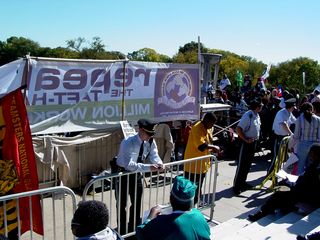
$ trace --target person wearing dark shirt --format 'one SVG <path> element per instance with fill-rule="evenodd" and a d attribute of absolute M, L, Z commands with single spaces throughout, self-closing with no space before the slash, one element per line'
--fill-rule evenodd
<path fill-rule="evenodd" d="M 193 208 L 193 204 L 195 196 L 195 190 L 197 186 L 189 180 L 181 176 L 176 176 L 170 195 L 170 201 L 173 212 L 167 215 L 161 213 L 161 208 L 157 206 L 152 208 L 148 217 L 145 222 L 136 228 L 136 236 L 138 240 L 178 240 L 182 239 L 191 240 L 210 240 L 210 229 L 208 224 L 201 212 L 197 209 Z"/>
<path fill-rule="evenodd" d="M 251 214 L 247 217 L 252 221 L 256 221 L 267 215 L 275 212 L 275 210 L 280 210 L 285 213 L 291 212 L 296 209 L 295 204 L 299 202 L 306 203 L 315 208 L 319 208 L 320 206 L 320 145 L 319 143 L 314 143 L 311 147 L 309 151 L 309 159 L 311 160 L 311 164 L 304 173 L 304 174 L 300 176 L 294 186 L 288 191 L 278 191 L 271 195 L 269 199 L 261 207 L 259 211 L 254 214 Z"/>

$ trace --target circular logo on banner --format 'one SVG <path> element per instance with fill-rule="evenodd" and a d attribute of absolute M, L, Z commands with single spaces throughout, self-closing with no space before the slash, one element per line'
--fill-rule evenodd
<path fill-rule="evenodd" d="M 172 108 L 176 109 L 180 108 L 188 103 L 192 102 L 194 103 L 195 102 L 195 98 L 191 96 L 192 94 L 192 82 L 190 77 L 187 73 L 182 70 L 177 70 L 171 72 L 167 75 L 163 81 L 161 88 L 161 93 L 162 97 L 158 99 L 158 103 L 161 104 L 161 103 L 166 105 Z"/>

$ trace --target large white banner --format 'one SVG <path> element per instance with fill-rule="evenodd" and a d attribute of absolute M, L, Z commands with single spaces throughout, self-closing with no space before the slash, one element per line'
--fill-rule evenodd
<path fill-rule="evenodd" d="M 42 134 L 79 131 L 95 129 L 103 129 L 118 123 L 122 120 L 127 120 L 134 123 L 140 118 L 148 118 L 157 121 L 165 121 L 195 119 L 199 119 L 199 78 L 198 65 L 186 64 L 172 64 L 141 62 L 116 62 L 112 63 L 98 62 L 38 61 L 32 58 L 27 88 L 27 102 L 28 116 L 33 134 Z"/>

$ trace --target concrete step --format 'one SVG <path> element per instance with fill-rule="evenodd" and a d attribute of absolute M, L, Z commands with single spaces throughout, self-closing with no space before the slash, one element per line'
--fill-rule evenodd
<path fill-rule="evenodd" d="M 319 225 L 320 223 L 318 223 L 319 226 L 318 226 L 306 234 L 304 235 L 308 235 L 316 232 L 320 232 L 320 225 Z M 301 235 L 303 235 L 302 233 Z"/>
<path fill-rule="evenodd" d="M 298 212 L 293 212 L 286 215 L 281 215 L 280 213 L 274 214 L 269 215 L 255 222 L 251 223 L 246 219 L 234 218 L 227 221 L 216 226 L 211 229 L 211 239 L 228 240 L 251 240 L 279 239 L 284 240 L 289 239 L 296 239 L 296 236 L 300 234 L 303 235 L 309 234 L 315 232 L 320 231 L 320 208 L 305 216 Z"/>
<path fill-rule="evenodd" d="M 233 230 L 227 234 L 224 235 L 220 238 L 214 238 L 217 239 L 221 239 L 225 240 L 238 239 L 240 235 L 241 236 L 244 235 L 244 239 L 246 239 L 245 235 L 249 235 L 253 234 L 253 235 L 258 231 L 259 231 L 273 222 L 277 220 L 283 216 L 279 214 L 271 214 L 273 215 L 269 215 L 253 223 L 249 222 L 250 223 L 237 230 Z"/>
<path fill-rule="evenodd" d="M 237 231 L 250 224 L 251 222 L 245 218 L 233 218 L 231 219 L 211 228 L 211 239 L 221 239 L 226 236 L 235 231 Z"/>
<path fill-rule="evenodd" d="M 241 236 L 245 237 L 249 240 L 250 239 L 254 240 L 277 239 L 281 239 L 277 237 L 274 236 L 276 236 L 284 231 L 292 225 L 298 221 L 303 218 L 303 216 L 297 213 L 293 212 L 286 215 L 271 223 L 265 227 L 261 227 L 253 234 L 250 232 L 245 231 L 241 232 Z"/>
<path fill-rule="evenodd" d="M 278 239 L 294 239 L 298 235 L 304 235 L 318 231 L 320 231 L 320 225 L 319 227 L 320 221 L 320 209 L 317 209 L 311 213 L 287 228 L 286 231 L 284 231 L 280 234 L 277 235 Z"/>

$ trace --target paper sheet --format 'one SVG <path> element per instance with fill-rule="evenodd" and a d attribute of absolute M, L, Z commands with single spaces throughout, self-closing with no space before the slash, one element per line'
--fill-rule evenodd
<path fill-rule="evenodd" d="M 281 169 L 280 171 L 276 173 L 276 176 L 281 178 L 286 179 L 291 182 L 293 183 L 296 182 L 299 176 L 294 175 L 290 174 L 289 174 L 283 170 Z"/>
<path fill-rule="evenodd" d="M 171 206 L 169 205 L 158 205 L 161 209 L 161 214 L 166 215 L 173 213 L 171 212 L 173 211 Z M 145 211 L 144 210 L 143 219 L 142 217 L 142 222 L 146 222 L 145 221 L 147 218 L 150 212 L 150 209 L 149 209 Z"/>

